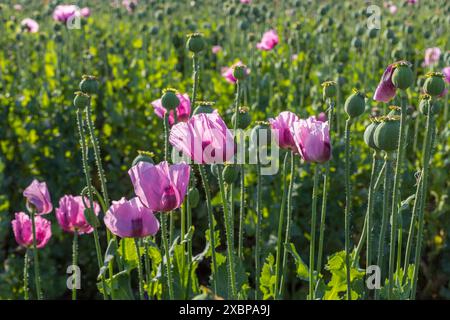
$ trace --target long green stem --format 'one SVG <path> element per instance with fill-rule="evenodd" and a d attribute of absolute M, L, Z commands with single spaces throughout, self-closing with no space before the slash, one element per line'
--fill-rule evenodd
<path fill-rule="evenodd" d="M 77 124 L 80 137 L 80 142 L 81 148 L 83 169 L 84 171 L 86 183 L 88 190 L 89 208 L 94 208 L 93 197 L 92 185 L 91 181 L 90 170 L 87 157 L 87 147 L 85 137 L 85 132 L 83 124 L 82 114 L 80 109 L 77 109 Z M 98 232 L 96 226 L 93 226 L 93 232 L 94 240 L 96 251 L 98 266 L 100 270 L 103 264 L 100 244 Z M 101 276 L 102 287 L 104 299 L 107 299 L 107 294 L 105 281 L 103 276 Z"/>
<path fill-rule="evenodd" d="M 283 177 L 282 175 L 283 183 L 283 192 L 281 205 L 279 217 L 278 234 L 277 239 L 276 265 L 276 271 L 275 294 L 278 299 L 279 293 L 281 274 L 281 259 L 282 245 L 282 241 L 284 222 L 284 217 L 286 209 L 287 185 L 287 161 L 290 154 L 287 151 L 284 158 L 283 169 Z"/>
<path fill-rule="evenodd" d="M 35 281 L 37 297 L 38 300 L 42 300 L 42 293 L 41 288 L 40 277 L 39 260 L 37 246 L 36 233 L 35 216 L 35 212 L 33 208 L 30 213 L 31 215 L 32 224 L 33 246 L 34 265 Z"/>
<path fill-rule="evenodd" d="M 23 279 L 24 285 L 23 283 L 24 297 L 25 300 L 29 300 L 29 290 L 28 281 L 29 275 L 28 271 L 29 265 L 29 251 L 30 250 L 26 249 L 24 259 L 24 264 Z"/>
<path fill-rule="evenodd" d="M 315 267 L 315 246 L 316 230 L 317 208 L 318 190 L 320 167 L 317 163 L 314 169 L 314 180 L 312 198 L 311 224 L 311 230 L 310 251 L 309 274 L 309 300 L 315 300 L 314 287 L 315 289 L 315 279 L 314 275 Z"/>
<path fill-rule="evenodd" d="M 198 58 L 196 54 L 194 53 L 192 58 L 193 62 L 193 85 L 191 103 L 191 110 L 194 110 L 196 102 L 197 90 L 198 90 L 199 74 L 198 70 L 199 70 Z"/>
<path fill-rule="evenodd" d="M 292 194 L 294 181 L 295 169 L 295 159 L 294 154 L 295 153 L 291 152 L 290 171 L 290 178 L 288 190 L 287 201 L 287 209 L 286 226 L 284 244 L 284 248 L 286 248 L 290 242 L 290 237 L 292 218 Z M 287 280 L 287 262 L 288 258 L 287 254 L 287 250 L 283 250 L 282 271 L 282 277 L 280 282 L 279 297 L 283 297 L 284 292 L 285 288 L 285 283 Z"/>
<path fill-rule="evenodd" d="M 238 241 L 238 256 L 241 260 L 242 259 L 244 258 L 243 247 L 243 229 L 245 221 L 244 222 L 245 216 L 245 169 L 244 165 L 241 165 L 240 174 L 240 207 L 239 220 Z"/>
<path fill-rule="evenodd" d="M 430 102 L 428 102 L 428 110 L 427 125 L 426 130 L 424 151 L 423 155 L 422 186 L 420 199 L 421 199 L 419 211 L 418 224 L 418 232 L 416 241 L 415 256 L 414 269 L 414 273 L 411 294 L 411 299 L 415 299 L 417 287 L 417 281 L 418 273 L 420 266 L 421 253 L 424 223 L 425 206 L 427 195 L 428 182 L 429 168 L 429 164 L 431 157 L 434 141 L 435 131 L 434 124 L 435 126 L 434 116 L 433 116 Z"/>
<path fill-rule="evenodd" d="M 382 218 L 381 227 L 378 245 L 378 251 L 377 264 L 382 271 L 383 269 L 384 261 L 384 257 L 385 235 L 387 230 L 388 220 L 389 213 L 388 213 L 391 184 L 391 163 L 392 161 L 390 152 L 385 155 L 385 163 L 384 186 L 383 203 L 382 214 Z M 375 293 L 375 299 L 378 299 L 379 295 L 379 289 Z"/>
<path fill-rule="evenodd" d="M 137 254 L 138 262 L 138 272 L 139 286 L 139 290 L 140 300 L 144 300 L 144 296 L 143 283 L 144 281 L 143 276 L 143 272 L 142 261 L 140 251 L 139 239 L 138 238 L 134 238 L 135 246 Z"/>
<path fill-rule="evenodd" d="M 401 171 L 403 163 L 403 159 L 405 142 L 406 114 L 406 105 L 403 98 L 401 96 L 401 108 L 400 131 L 398 143 L 397 156 L 394 179 L 391 214 L 391 233 L 390 246 L 389 269 L 388 296 L 387 294 L 388 300 L 390 300 L 392 295 L 393 289 L 393 281 L 395 265 L 396 245 L 396 237 L 398 232 L 397 228 L 398 220 L 398 204 L 400 193 L 400 182 Z"/>
<path fill-rule="evenodd" d="M 74 267 L 77 266 L 78 256 L 78 233 L 75 229 L 73 236 L 72 256 L 72 264 Z M 72 300 L 76 300 L 77 298 L 77 286 L 72 284 Z"/>
<path fill-rule="evenodd" d="M 236 277 L 235 270 L 235 257 L 233 241 L 231 226 L 231 219 L 228 206 L 227 199 L 225 192 L 225 185 L 223 180 L 222 171 L 224 170 L 219 170 L 218 178 L 221 197 L 223 205 L 224 218 L 225 226 L 226 239 L 227 243 L 227 251 L 228 259 L 227 257 L 228 273 L 228 280 L 230 285 L 231 291 L 231 298 L 234 299 L 237 297 L 235 277 Z"/>
<path fill-rule="evenodd" d="M 349 117 L 346 121 L 345 130 L 345 185 L 346 195 L 345 218 L 345 237 L 346 267 L 347 295 L 347 300 L 351 300 L 351 290 L 350 267 L 350 229 L 351 209 L 352 211 L 351 202 L 352 199 L 351 194 L 350 167 L 350 134 L 351 120 Z"/>
<path fill-rule="evenodd" d="M 261 191 L 261 166 L 259 162 L 259 151 L 257 157 L 258 157 L 256 166 L 257 176 L 257 191 L 256 189 L 257 195 L 256 208 L 257 218 L 256 227 L 255 234 L 256 232 L 255 257 L 255 299 L 257 300 L 260 298 L 259 293 L 259 289 L 260 291 L 259 285 L 261 265 L 261 255 L 260 251 L 261 251 L 260 247 L 261 243 L 261 232 L 262 214 Z"/>
<path fill-rule="evenodd" d="M 171 259 L 169 250 L 168 235 L 167 217 L 167 213 L 161 213 L 161 220 L 162 240 L 165 253 L 166 263 L 166 275 L 167 285 L 169 293 L 169 297 L 172 301 L 174 298 L 173 283 L 172 276 L 171 263 Z"/>
<path fill-rule="evenodd" d="M 144 244 L 144 250 L 145 250 L 144 254 L 144 258 L 146 275 L 146 281 L 147 285 L 150 285 L 151 279 L 151 269 L 149 253 L 148 250 L 149 252 L 148 238 L 143 240 Z M 150 294 L 149 290 L 147 290 L 149 295 L 151 295 Z"/>
<path fill-rule="evenodd" d="M 211 202 L 211 194 L 207 177 L 205 169 L 202 165 L 198 165 L 198 167 L 201 177 L 205 192 L 206 202 L 208 214 L 208 219 L 210 235 L 211 252 L 212 266 L 212 277 L 214 293 L 218 292 L 217 291 L 217 273 L 218 271 L 216 259 L 215 244 L 214 223 L 213 210 Z"/>

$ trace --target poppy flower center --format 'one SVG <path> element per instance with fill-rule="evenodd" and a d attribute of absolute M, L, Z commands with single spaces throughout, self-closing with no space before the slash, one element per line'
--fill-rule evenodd
<path fill-rule="evenodd" d="M 131 219 L 131 233 L 132 237 L 140 237 L 142 233 L 143 227 L 143 225 L 142 218 Z"/>
<path fill-rule="evenodd" d="M 161 199 L 162 209 L 163 212 L 167 212 L 172 210 L 176 208 L 177 206 L 177 197 L 174 189 L 171 185 L 165 189 Z"/>

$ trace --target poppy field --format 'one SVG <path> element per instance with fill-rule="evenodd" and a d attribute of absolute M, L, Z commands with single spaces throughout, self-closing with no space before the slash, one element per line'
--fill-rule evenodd
<path fill-rule="evenodd" d="M 59 1 L 4 0 L 0 2 L 0 300 L 389 300 L 450 299 L 450 126 L 449 107 L 450 61 L 450 2 L 445 0 L 337 1 L 286 0 L 167 1 L 155 0 Z"/>

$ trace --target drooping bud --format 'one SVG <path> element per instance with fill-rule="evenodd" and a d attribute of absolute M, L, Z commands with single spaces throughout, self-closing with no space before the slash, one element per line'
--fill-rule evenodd
<path fill-rule="evenodd" d="M 233 164 L 231 165 L 226 165 L 223 171 L 223 178 L 226 183 L 231 184 L 235 182 L 239 175 L 239 167 Z"/>
<path fill-rule="evenodd" d="M 187 43 L 186 45 L 188 50 L 196 54 L 204 50 L 205 46 L 206 46 L 205 41 L 201 33 L 192 33 L 187 36 L 188 38 Z"/>
<path fill-rule="evenodd" d="M 96 94 L 98 91 L 98 82 L 96 77 L 95 76 L 87 75 L 83 75 L 82 78 L 82 80 L 79 85 L 80 90 L 84 93 L 89 95 Z"/>
<path fill-rule="evenodd" d="M 138 156 L 134 159 L 132 163 L 132 167 L 139 163 L 140 162 L 147 162 L 153 164 L 154 164 L 154 159 L 153 161 L 154 153 L 152 152 L 138 150 Z"/>
<path fill-rule="evenodd" d="M 189 202 L 189 204 L 191 208 L 195 208 L 198 206 L 200 198 L 199 190 L 195 187 L 191 187 L 188 192 Z"/>
<path fill-rule="evenodd" d="M 405 90 L 412 85 L 412 84 L 414 80 L 414 75 L 411 69 L 410 64 L 409 62 L 403 61 L 397 64 L 393 73 L 392 78 L 392 82 L 396 88 L 403 90 Z"/>
<path fill-rule="evenodd" d="M 400 130 L 400 122 L 398 116 L 388 116 L 381 118 L 381 122 L 375 130 L 374 135 L 374 143 L 376 147 L 380 149 L 385 151 L 390 152 L 397 150 Z"/>
<path fill-rule="evenodd" d="M 79 108 L 83 108 L 87 106 L 89 104 L 90 96 L 80 91 L 76 91 L 78 92 L 75 92 L 75 97 L 73 101 L 75 107 Z"/>
<path fill-rule="evenodd" d="M 352 89 L 354 93 L 347 98 L 344 105 L 345 111 L 351 119 L 359 116 L 365 111 L 365 98 L 364 94 L 360 92 L 356 89 Z"/>
<path fill-rule="evenodd" d="M 167 109 L 169 110 L 173 110 L 179 106 L 180 105 L 180 101 L 176 94 L 178 92 L 174 89 L 171 88 L 167 88 L 163 90 L 163 94 L 161 100 L 162 106 Z"/>
<path fill-rule="evenodd" d="M 442 73 L 440 72 L 431 72 L 426 75 L 426 79 L 424 85 L 424 92 L 431 96 L 438 96 L 444 91 L 445 87 L 444 77 Z"/>
<path fill-rule="evenodd" d="M 336 86 L 336 82 L 334 81 L 327 81 L 322 83 L 323 91 L 323 99 L 325 100 L 328 98 L 332 98 L 336 96 L 336 91 L 337 93 Z"/>
<path fill-rule="evenodd" d="M 239 112 L 237 124 L 237 127 L 240 129 L 245 129 L 250 125 L 252 118 L 251 120 L 251 116 L 247 107 L 241 107 L 238 112 Z M 236 114 L 233 114 L 232 119 L 231 119 L 233 124 L 234 124 L 236 116 Z"/>

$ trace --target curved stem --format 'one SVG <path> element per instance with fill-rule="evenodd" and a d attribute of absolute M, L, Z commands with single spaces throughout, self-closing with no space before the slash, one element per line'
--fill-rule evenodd
<path fill-rule="evenodd" d="M 386 154 L 385 159 L 385 163 L 384 186 L 383 202 L 382 215 L 382 220 L 380 233 L 378 245 L 378 251 L 377 264 L 382 271 L 384 263 L 384 255 L 385 235 L 387 230 L 388 220 L 388 212 L 390 197 L 389 197 L 391 186 L 391 176 L 390 178 L 391 170 L 391 162 L 392 162 L 390 154 Z M 378 299 L 379 295 L 379 289 L 375 293 L 375 299 Z"/>
<path fill-rule="evenodd" d="M 31 215 L 32 225 L 33 247 L 34 265 L 35 281 L 37 297 L 38 300 L 43 300 L 41 288 L 40 277 L 39 260 L 37 246 L 36 233 L 35 216 L 35 212 L 33 208 L 30 213 Z"/>
<path fill-rule="evenodd" d="M 318 189 L 320 168 L 319 164 L 316 164 L 314 170 L 314 180 L 312 198 L 311 224 L 311 230 L 310 251 L 309 274 L 309 300 L 315 300 L 314 287 L 315 289 L 315 279 L 314 275 L 315 265 L 314 260 L 315 262 L 315 247 L 316 229 L 317 209 Z"/>
<path fill-rule="evenodd" d="M 429 163 L 431 158 L 432 150 L 435 138 L 434 117 L 432 113 L 431 106 L 430 102 L 428 102 L 428 113 L 423 158 L 423 168 L 421 188 L 420 204 L 418 222 L 418 232 L 416 242 L 415 254 L 414 273 L 411 294 L 411 299 L 415 299 L 417 287 L 417 282 L 418 272 L 420 267 L 420 263 L 422 243 L 424 224 L 425 203 L 426 203 L 428 183 L 429 167 Z"/>
<path fill-rule="evenodd" d="M 220 168 L 218 176 L 220 192 L 222 200 L 223 206 L 224 217 L 226 238 L 227 244 L 227 251 L 228 259 L 227 257 L 228 273 L 228 280 L 230 285 L 231 291 L 231 298 L 236 300 L 236 293 L 235 268 L 234 249 L 232 236 L 231 223 L 231 219 L 228 206 L 227 199 L 225 192 L 225 186 L 222 174 L 223 170 Z"/>
<path fill-rule="evenodd" d="M 345 131 L 345 185 L 346 195 L 345 218 L 345 237 L 346 267 L 347 295 L 347 300 L 351 300 L 351 290 L 350 267 L 350 233 L 351 205 L 351 192 L 350 169 L 350 136 L 351 118 L 348 118 L 346 122 Z"/>
<path fill-rule="evenodd" d="M 29 290 L 28 281 L 29 275 L 28 271 L 29 265 L 29 252 L 28 247 L 25 252 L 24 261 L 23 281 L 24 282 L 23 286 L 24 294 L 24 300 L 29 300 Z"/>
<path fill-rule="evenodd" d="M 276 270 L 275 295 L 278 300 L 279 297 L 279 293 L 281 273 L 281 261 L 282 241 L 284 222 L 285 209 L 286 205 L 287 189 L 287 160 L 289 156 L 289 152 L 286 152 L 284 159 L 283 166 L 283 191 L 282 200 L 279 217 L 278 233 L 277 240 L 276 264 Z"/>
<path fill-rule="evenodd" d="M 214 293 L 217 293 L 217 273 L 218 271 L 216 259 L 215 244 L 214 223 L 213 210 L 211 202 L 211 195 L 208 182 L 207 176 L 204 168 L 202 165 L 198 165 L 198 167 L 201 177 L 205 192 L 206 201 L 208 214 L 208 219 L 210 235 L 211 252 L 212 266 L 212 276 Z"/>
<path fill-rule="evenodd" d="M 139 290 L 140 300 L 144 300 L 143 280 L 143 270 L 141 257 L 140 253 L 140 249 L 139 242 L 138 238 L 134 238 L 135 245 L 137 254 L 138 262 L 138 270 L 139 286 Z"/>
<path fill-rule="evenodd" d="M 72 256 L 72 264 L 74 267 L 77 266 L 78 256 L 78 233 L 75 229 L 73 237 Z M 72 300 L 76 300 L 77 294 L 77 286 L 72 284 Z M 75 279 L 77 279 L 76 276 Z"/>
<path fill-rule="evenodd" d="M 284 245 L 283 247 L 285 248 L 289 245 L 290 241 L 290 237 L 292 218 L 292 194 L 294 181 L 295 169 L 295 159 L 294 154 L 295 153 L 291 152 L 290 171 L 290 178 L 288 190 L 287 201 L 287 212 L 286 225 Z M 288 258 L 286 249 L 283 251 L 282 270 L 282 276 L 280 284 L 279 295 L 281 297 L 283 297 L 285 289 L 285 285 L 287 274 L 287 262 Z"/>
<path fill-rule="evenodd" d="M 392 295 L 393 289 L 393 281 L 395 264 L 396 246 L 396 237 L 398 232 L 397 228 L 398 222 L 398 204 L 400 193 L 400 182 L 401 170 L 403 163 L 403 157 L 404 153 L 403 151 L 405 143 L 406 113 L 406 105 L 403 98 L 400 95 L 401 104 L 401 108 L 400 131 L 398 143 L 397 156 L 394 179 L 393 192 L 392 196 L 391 221 L 391 234 L 390 245 L 389 268 L 388 296 L 388 300 L 390 300 Z"/>

